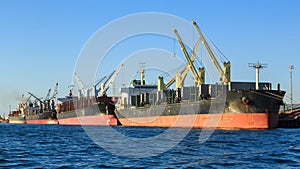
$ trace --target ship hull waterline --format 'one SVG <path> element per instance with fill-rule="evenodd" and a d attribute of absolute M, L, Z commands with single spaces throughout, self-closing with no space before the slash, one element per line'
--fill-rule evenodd
<path fill-rule="evenodd" d="M 60 125 L 74 125 L 93 126 L 113 126 L 118 125 L 118 121 L 114 114 L 110 114 L 106 113 L 100 111 L 98 105 L 94 105 L 87 108 L 74 110 L 63 112 L 57 114 L 57 118 Z"/>
<path fill-rule="evenodd" d="M 262 91 L 243 90 L 239 91 L 230 91 L 221 93 L 216 99 L 212 100 L 190 101 L 180 103 L 162 104 L 138 107 L 120 108 L 116 111 L 117 118 L 123 126 L 136 126 L 159 127 L 177 127 L 200 128 L 238 129 L 270 129 L 278 127 L 278 123 L 279 109 L 285 92 L 274 90 Z"/>
<path fill-rule="evenodd" d="M 35 114 L 31 114 L 26 116 L 26 123 L 29 124 L 58 124 L 58 119 L 57 121 L 56 113 L 53 111 L 46 111 L 44 112 Z"/>
<path fill-rule="evenodd" d="M 15 124 L 26 124 L 26 120 L 25 116 L 23 117 L 9 117 L 8 119 L 8 123 Z"/>
<path fill-rule="evenodd" d="M 166 116 L 147 117 L 125 118 L 119 118 L 120 123 L 124 126 L 129 126 L 150 127 L 165 127 L 194 128 L 207 128 L 230 129 L 268 129 L 277 127 L 277 118 L 275 114 L 274 115 L 265 113 L 241 113 L 239 114 L 198 114 L 188 115 Z"/>
<path fill-rule="evenodd" d="M 58 124 L 58 120 L 50 119 L 39 119 L 35 120 L 26 120 L 26 124 Z"/>
<path fill-rule="evenodd" d="M 95 99 L 93 98 L 79 98 L 81 99 L 76 98 L 72 98 L 67 101 L 63 101 L 62 104 L 57 105 L 57 118 L 59 122 L 60 125 L 71 125 L 94 126 L 114 126 L 119 125 L 119 122 L 116 117 L 114 112 L 115 108 L 111 101 L 111 99 L 112 98 L 103 96 L 104 97 L 99 97 Z"/>
<path fill-rule="evenodd" d="M 82 116 L 66 118 L 59 118 L 58 121 L 60 125 L 76 125 L 93 126 L 116 126 L 117 124 L 117 120 L 113 115 L 97 114 L 99 115 L 87 116 Z"/>

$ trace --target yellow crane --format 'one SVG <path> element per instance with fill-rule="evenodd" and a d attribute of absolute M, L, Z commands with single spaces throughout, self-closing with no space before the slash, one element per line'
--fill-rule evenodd
<path fill-rule="evenodd" d="M 204 68 L 199 68 L 197 73 L 197 71 L 193 63 L 194 61 L 194 59 L 196 52 L 195 48 L 196 49 L 197 49 L 200 43 L 200 41 L 199 39 L 194 50 L 193 51 L 192 57 L 190 57 L 183 43 L 179 34 L 175 28 L 174 31 L 174 32 L 180 45 L 186 59 L 188 63 L 184 72 L 186 72 L 186 75 L 189 69 L 191 70 L 196 82 L 197 87 L 198 87 L 202 84 L 204 84 L 205 76 Z"/>
<path fill-rule="evenodd" d="M 158 80 L 158 90 L 161 91 L 170 87 L 176 80 L 176 88 L 181 88 L 184 86 L 182 85 L 187 75 L 190 68 L 189 64 L 186 64 L 183 68 L 178 71 L 175 75 L 168 83 L 164 85 L 163 78 L 164 77 L 159 77 Z M 193 63 L 195 58 L 196 52 L 197 51 L 200 44 L 201 40 L 199 39 L 196 44 L 194 48 L 193 47 L 193 52 L 191 58 L 192 63 Z M 204 68 L 200 68 L 199 75 L 202 80 L 203 78 L 203 84 L 205 79 L 204 77 L 205 75 Z"/>
<path fill-rule="evenodd" d="M 174 83 L 175 80 L 178 87 L 183 85 L 182 84 L 185 79 L 190 68 L 189 64 L 188 64 L 184 67 L 178 72 L 176 74 L 166 86 L 166 88 L 167 88 Z M 196 45 L 193 49 L 193 52 L 190 60 L 191 60 L 192 64 L 194 62 L 195 58 L 196 52 L 199 46 L 201 41 L 199 40 L 201 39 L 199 39 Z M 200 68 L 201 72 L 200 70 L 199 73 L 200 79 L 203 79 L 202 84 L 203 84 L 205 79 L 204 76 L 205 75 L 204 72 L 204 68 Z M 176 80 L 177 77 L 178 80 Z"/>
<path fill-rule="evenodd" d="M 229 85 L 230 81 L 230 69 L 231 65 L 229 61 L 223 63 L 224 68 L 222 69 L 210 47 L 207 42 L 202 33 L 200 29 L 195 21 L 192 21 L 193 24 L 197 31 L 200 36 L 200 38 L 204 44 L 204 45 L 208 52 L 210 56 L 212 61 L 216 67 L 221 76 L 221 80 L 225 85 Z"/>
<path fill-rule="evenodd" d="M 189 69 L 188 65 L 187 65 L 185 66 L 184 66 L 181 70 L 177 72 L 173 78 L 165 85 L 164 84 L 164 88 L 169 88 L 173 83 L 174 85 L 175 80 L 176 82 L 176 76 L 178 80 L 178 76 L 181 76 L 183 73 L 183 78 L 180 79 L 185 79 L 185 78 L 187 74 L 188 73 L 184 73 L 188 71 L 185 71 Z M 178 82 L 177 82 L 175 83 L 180 83 Z"/>

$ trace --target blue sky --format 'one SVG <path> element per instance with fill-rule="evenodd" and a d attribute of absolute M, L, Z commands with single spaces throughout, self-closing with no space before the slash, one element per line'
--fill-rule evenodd
<path fill-rule="evenodd" d="M 85 1 L 57 0 L 28 0 L 24 1 L 18 0 L 1 0 L 0 5 L 0 90 L 0 114 L 7 113 L 9 104 L 14 110 L 18 103 L 17 98 L 27 91 L 30 91 L 41 97 L 45 96 L 49 88 L 54 88 L 56 82 L 59 82 L 59 96 L 62 97 L 67 94 L 68 86 L 72 81 L 72 73 L 80 51 L 90 36 L 100 28 L 114 20 L 127 15 L 143 12 L 161 12 L 175 15 L 190 21 L 194 19 L 232 63 L 232 81 L 250 81 L 255 79 L 254 70 L 248 68 L 248 63 L 260 61 L 268 64 L 268 68 L 261 71 L 261 81 L 271 81 L 274 85 L 281 82 L 281 88 L 289 92 L 289 73 L 288 66 L 292 64 L 295 66 L 294 74 L 294 100 L 300 101 L 299 77 L 300 67 L 299 61 L 300 33 L 300 1 L 294 0 L 218 0 L 162 1 L 154 0 L 150 1 L 142 0 L 119 1 L 113 0 L 107 1 L 89 0 Z"/>

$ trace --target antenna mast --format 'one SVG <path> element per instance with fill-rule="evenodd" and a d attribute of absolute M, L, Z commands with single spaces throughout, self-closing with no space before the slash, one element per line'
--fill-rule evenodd
<path fill-rule="evenodd" d="M 146 63 L 145 62 L 141 62 L 140 65 L 140 77 L 141 75 L 140 79 L 141 81 L 141 85 L 145 85 L 144 82 L 145 72 L 145 68 L 144 70 L 145 66 Z"/>
<path fill-rule="evenodd" d="M 256 90 L 259 90 L 259 70 L 263 68 L 267 68 L 267 64 L 262 64 L 258 62 L 256 63 L 251 63 L 247 64 L 249 65 L 249 67 L 256 69 Z"/>
<path fill-rule="evenodd" d="M 288 67 L 290 71 L 290 97 L 291 111 L 293 110 L 293 98 L 292 83 L 292 73 L 294 69 L 294 67 L 295 66 L 291 65 Z"/>

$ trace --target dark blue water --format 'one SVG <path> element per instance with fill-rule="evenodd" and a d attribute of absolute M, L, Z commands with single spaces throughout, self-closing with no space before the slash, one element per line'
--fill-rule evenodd
<path fill-rule="evenodd" d="M 132 142 L 123 142 L 119 144 L 120 140 L 114 139 L 114 136 L 106 132 L 108 127 L 90 127 L 91 131 L 103 132 L 108 136 L 102 139 L 111 142 L 112 147 L 116 150 L 132 152 L 143 155 L 148 150 L 156 147 L 157 154 L 156 156 L 141 158 L 132 158 L 129 156 L 121 156 L 111 153 L 111 151 L 101 147 L 92 140 L 80 126 L 40 125 L 22 125 L 0 124 L 0 168 L 107 168 L 184 168 L 188 167 L 199 168 L 300 168 L 300 129 L 253 130 L 233 130 L 235 131 L 221 130 L 215 131 L 211 137 L 204 143 L 199 143 L 200 129 L 194 129 L 189 132 L 186 137 L 172 148 L 164 152 L 160 152 L 162 142 L 159 140 L 152 141 L 151 144 L 145 143 L 143 146 L 135 147 L 136 143 Z M 150 138 L 164 133 L 167 129 L 159 128 L 151 128 L 117 127 L 113 129 L 123 135 L 138 138 Z M 179 133 L 174 132 L 173 136 L 168 136 L 160 140 L 162 140 L 175 143 L 174 139 L 179 139 L 175 136 Z"/>

